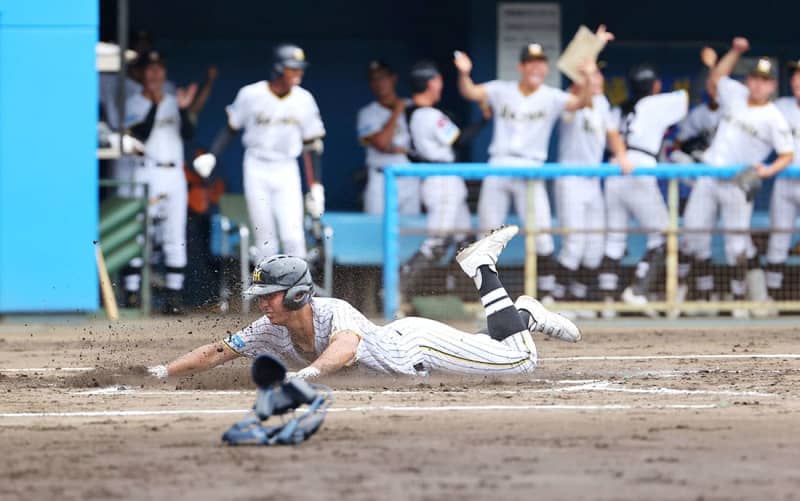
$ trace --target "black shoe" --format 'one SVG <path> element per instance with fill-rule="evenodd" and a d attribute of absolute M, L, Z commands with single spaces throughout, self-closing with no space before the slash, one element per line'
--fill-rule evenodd
<path fill-rule="evenodd" d="M 164 303 L 162 307 L 162 313 L 168 315 L 182 315 L 185 313 L 183 303 L 182 290 L 167 290 L 165 295 L 166 295 Z"/>
<path fill-rule="evenodd" d="M 126 291 L 126 296 L 124 301 L 124 305 L 126 308 L 137 309 L 141 307 L 141 302 L 139 293 L 135 291 Z"/>

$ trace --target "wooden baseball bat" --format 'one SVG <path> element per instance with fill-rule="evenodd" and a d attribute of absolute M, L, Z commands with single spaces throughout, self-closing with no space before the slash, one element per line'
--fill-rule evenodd
<path fill-rule="evenodd" d="M 111 283 L 108 271 L 99 242 L 95 247 L 96 261 L 97 263 L 103 303 L 107 313 L 108 318 L 115 321 L 118 320 L 119 316 L 118 308 Z"/>

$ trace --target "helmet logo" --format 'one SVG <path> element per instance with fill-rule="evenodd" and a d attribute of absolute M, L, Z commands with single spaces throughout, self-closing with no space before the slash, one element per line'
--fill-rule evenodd
<path fill-rule="evenodd" d="M 771 62 L 769 59 L 765 58 L 760 58 L 757 64 L 757 71 L 765 73 L 769 73 L 771 70 Z"/>
<path fill-rule="evenodd" d="M 298 61 L 303 61 L 305 60 L 305 56 L 304 51 L 300 48 L 296 48 L 293 53 L 293 58 Z"/>
<path fill-rule="evenodd" d="M 262 281 L 262 270 L 260 267 L 256 267 L 253 272 L 252 278 L 252 282 L 257 283 L 263 282 Z"/>
<path fill-rule="evenodd" d="M 543 53 L 542 46 L 537 43 L 533 43 L 528 45 L 528 55 L 533 56 L 541 56 Z"/>

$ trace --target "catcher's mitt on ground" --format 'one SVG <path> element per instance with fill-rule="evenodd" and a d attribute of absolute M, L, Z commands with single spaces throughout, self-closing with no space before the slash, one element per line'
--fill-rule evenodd
<path fill-rule="evenodd" d="M 762 186 L 762 181 L 755 166 L 750 166 L 739 171 L 731 180 L 738 185 L 744 192 L 748 201 L 751 201 L 754 197 L 756 193 Z"/>

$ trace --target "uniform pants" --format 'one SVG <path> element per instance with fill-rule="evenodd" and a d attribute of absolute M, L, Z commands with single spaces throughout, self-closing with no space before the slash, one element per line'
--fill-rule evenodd
<path fill-rule="evenodd" d="M 306 256 L 303 203 L 300 174 L 296 159 L 277 161 L 267 161 L 247 152 L 244 159 L 244 190 L 256 248 L 258 261 L 280 252 L 302 258 Z"/>
<path fill-rule="evenodd" d="M 721 217 L 721 225 L 724 230 L 750 230 L 753 205 L 746 200 L 745 193 L 734 183 L 728 180 L 704 177 L 698 179 L 691 193 L 684 212 L 684 225 L 687 230 L 699 230 L 712 228 L 716 222 L 719 213 Z M 726 261 L 731 266 L 742 263 L 745 259 L 755 253 L 750 235 L 746 233 L 731 233 L 724 236 Z M 687 249 L 697 260 L 706 260 L 711 258 L 711 235 L 706 233 L 687 233 Z"/>
<path fill-rule="evenodd" d="M 767 261 L 771 264 L 781 264 L 786 262 L 791 245 L 792 237 L 791 231 L 795 229 L 795 224 L 800 204 L 800 179 L 778 178 L 775 182 L 770 203 L 770 226 L 773 231 L 770 236 L 767 253 Z M 782 230 L 785 232 L 774 232 L 774 230 Z"/>
<path fill-rule="evenodd" d="M 186 179 L 182 168 L 178 166 L 172 167 L 160 167 L 149 164 L 137 167 L 133 174 L 134 181 L 146 183 L 148 187 L 149 203 L 148 211 L 155 224 L 151 225 L 152 237 L 156 242 L 161 244 L 164 256 L 164 264 L 167 268 L 178 269 L 184 268 L 187 263 L 186 240 L 186 232 L 188 201 L 188 193 Z M 168 272 L 166 278 L 168 288 L 176 290 L 183 288 L 183 275 L 182 271 Z M 134 195 L 141 196 L 142 188 L 138 187 L 134 191 Z M 140 268 L 143 264 L 140 259 L 133 265 Z"/>
<path fill-rule="evenodd" d="M 408 215 L 418 215 L 421 211 L 421 183 L 419 178 L 401 176 L 396 178 L 396 184 L 398 208 L 399 214 Z M 385 195 L 384 174 L 378 167 L 368 166 L 368 178 L 364 196 L 364 212 L 368 214 L 381 215 L 384 213 L 385 201 Z"/>
<path fill-rule="evenodd" d="M 656 230 L 648 233 L 647 244 L 647 249 L 654 249 L 665 244 L 665 238 L 664 233 L 668 226 L 668 213 L 666 204 L 660 191 L 655 177 L 649 176 L 615 176 L 606 179 L 605 190 L 605 196 L 607 216 L 606 223 L 609 230 L 607 236 L 605 253 L 610 259 L 621 260 L 625 253 L 627 240 L 626 230 L 630 216 L 635 218 L 641 227 Z"/>
<path fill-rule="evenodd" d="M 425 179 L 422 183 L 422 196 L 428 214 L 427 229 L 429 237 L 438 238 L 445 238 L 459 232 L 464 233 L 469 232 L 471 224 L 470 212 L 466 202 L 467 194 L 466 184 L 462 178 L 455 176 L 433 176 Z"/>
<path fill-rule="evenodd" d="M 537 354 L 535 346 L 527 330 L 510 336 L 502 341 L 497 341 L 484 334 L 470 334 L 433 320 L 415 317 L 408 317 L 386 324 L 377 336 L 365 336 L 359 349 L 359 362 L 381 372 L 392 373 L 415 374 L 422 370 L 441 373 L 497 375 L 508 374 L 527 374 L 533 372 L 537 363 Z"/>
<path fill-rule="evenodd" d="M 561 227 L 570 230 L 579 230 L 575 233 L 568 233 L 563 238 L 558 260 L 560 264 L 569 269 L 575 271 L 582 265 L 591 269 L 597 268 L 601 263 L 604 253 L 605 206 L 599 178 L 593 178 L 569 176 L 556 179 L 554 183 L 557 212 Z M 596 232 L 581 232 L 580 230 L 598 230 Z"/>

